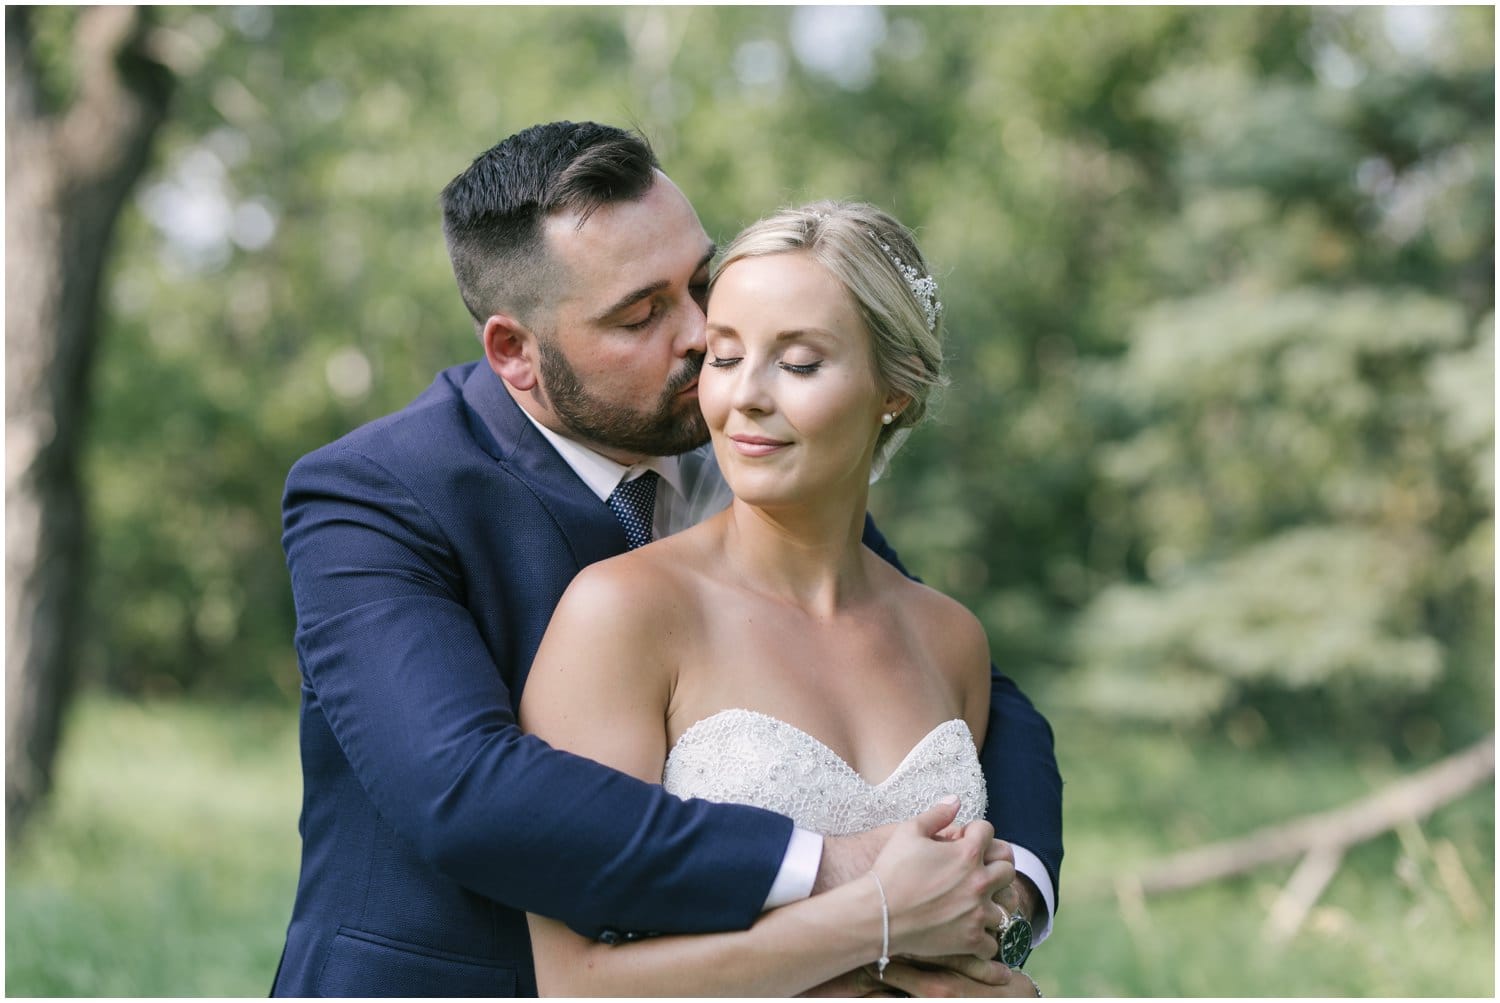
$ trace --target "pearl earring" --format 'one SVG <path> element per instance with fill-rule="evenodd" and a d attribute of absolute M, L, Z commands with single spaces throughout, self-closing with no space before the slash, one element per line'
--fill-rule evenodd
<path fill-rule="evenodd" d="M 891 425 L 895 418 L 895 413 L 889 412 L 882 415 L 882 425 Z"/>

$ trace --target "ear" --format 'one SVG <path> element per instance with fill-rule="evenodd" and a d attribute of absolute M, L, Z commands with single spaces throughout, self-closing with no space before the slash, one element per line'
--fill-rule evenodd
<path fill-rule="evenodd" d="M 536 358 L 536 339 L 531 331 L 514 318 L 497 313 L 487 319 L 481 333 L 481 339 L 489 366 L 498 376 L 517 391 L 526 392 L 537 386 L 539 362 Z"/>
<path fill-rule="evenodd" d="M 887 393 L 881 408 L 881 414 L 893 413 L 899 416 L 911 402 L 911 398 L 908 394 L 892 391 Z"/>

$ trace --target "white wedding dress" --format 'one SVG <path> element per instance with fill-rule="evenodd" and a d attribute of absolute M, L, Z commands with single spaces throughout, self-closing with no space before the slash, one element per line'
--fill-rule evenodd
<path fill-rule="evenodd" d="M 912 817 L 952 793 L 960 797 L 960 824 L 982 817 L 986 807 L 986 787 L 971 732 L 963 719 L 947 720 L 925 735 L 886 779 L 872 785 L 823 742 L 796 727 L 771 716 L 744 709 L 728 709 L 709 716 L 687 728 L 670 751 L 664 767 L 663 786 L 678 797 L 755 805 L 790 817 L 798 827 L 827 836 L 847 835 Z"/>

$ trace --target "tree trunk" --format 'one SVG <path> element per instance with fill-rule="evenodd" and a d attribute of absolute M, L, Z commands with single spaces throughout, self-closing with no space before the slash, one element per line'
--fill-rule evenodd
<path fill-rule="evenodd" d="M 33 808 L 48 791 L 65 708 L 73 688 L 86 547 L 85 507 L 79 475 L 80 446 L 88 412 L 89 373 L 100 326 L 101 278 L 112 231 L 130 189 L 145 168 L 151 142 L 165 117 L 172 75 L 146 52 L 148 13 L 135 7 L 93 8 L 77 12 L 73 35 L 73 95 L 64 108 L 49 108 L 32 47 L 32 9 L 10 7 L 6 17 L 6 830 L 14 838 Z"/>

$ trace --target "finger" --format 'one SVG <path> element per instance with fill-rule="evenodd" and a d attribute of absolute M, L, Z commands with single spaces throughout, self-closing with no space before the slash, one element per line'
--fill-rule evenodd
<path fill-rule="evenodd" d="M 1001 860 L 1006 860 L 1014 864 L 1014 853 L 1010 843 L 1005 840 L 994 838 L 986 852 L 985 862 L 989 863 Z"/>
<path fill-rule="evenodd" d="M 939 957 L 922 959 L 922 964 L 932 967 L 944 968 L 985 985 L 998 986 L 1004 985 L 1011 977 L 1011 970 L 1004 963 L 973 955 L 950 955 Z"/>
<path fill-rule="evenodd" d="M 993 830 L 988 822 L 982 819 L 971 823 L 963 827 L 959 840 L 966 848 L 965 852 L 975 863 L 984 863 L 993 840 L 992 834 Z"/>
<path fill-rule="evenodd" d="M 1023 905 L 1018 882 L 1012 882 L 994 893 L 993 898 L 1007 913 L 1012 915 L 1023 914 Z"/>
<path fill-rule="evenodd" d="M 884 986 L 902 991 L 913 997 L 952 996 L 958 994 L 952 991 L 946 992 L 940 991 L 944 973 L 922 969 L 894 960 L 886 968 L 882 982 Z M 946 974 L 949 981 L 956 980 L 957 976 Z"/>
<path fill-rule="evenodd" d="M 972 821 L 963 827 L 963 834 L 965 838 L 972 838 L 984 842 L 987 851 L 994 838 L 994 831 L 993 826 L 988 820 L 981 818 Z"/>
<path fill-rule="evenodd" d="M 955 795 L 951 795 L 914 817 L 917 827 L 924 836 L 933 837 L 952 824 L 960 808 L 959 798 Z"/>
<path fill-rule="evenodd" d="M 986 884 L 992 896 L 1014 884 L 1016 872 L 1013 864 L 1007 861 L 1000 861 L 985 865 Z"/>
<path fill-rule="evenodd" d="M 1017 971 L 1007 991 L 1008 995 L 1030 998 L 1039 998 L 1043 995 L 1039 986 L 1033 978 L 1026 973 Z"/>
<path fill-rule="evenodd" d="M 996 997 L 1034 997 L 1035 993 L 1031 984 L 1025 977 L 1011 973 L 1008 979 L 998 984 L 983 983 L 948 970 L 925 970 L 894 961 L 885 972 L 885 984 L 917 997 L 991 996 Z"/>

